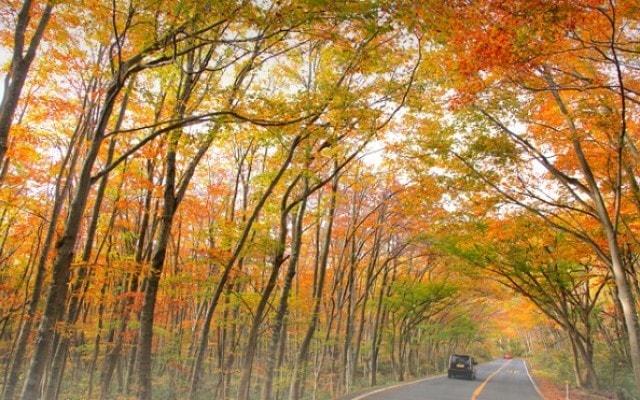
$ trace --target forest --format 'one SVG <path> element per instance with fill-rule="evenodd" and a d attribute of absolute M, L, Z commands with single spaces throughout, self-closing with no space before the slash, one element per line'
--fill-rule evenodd
<path fill-rule="evenodd" d="M 527 359 L 538 380 L 622 400 L 640 397 L 640 0 L 0 0 L 0 400 L 152 399 L 333 400 L 368 388 L 445 373 L 450 353 L 472 353 L 481 363 L 509 354 Z"/>

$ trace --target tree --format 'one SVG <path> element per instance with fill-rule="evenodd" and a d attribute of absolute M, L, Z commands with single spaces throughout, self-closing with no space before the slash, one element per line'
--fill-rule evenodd
<path fill-rule="evenodd" d="M 8 148 L 10 131 L 26 79 L 39 47 L 52 14 L 54 6 L 53 2 L 46 2 L 42 8 L 30 0 L 24 0 L 18 11 L 13 32 L 13 45 L 10 68 L 5 77 L 2 101 L 0 105 L 0 164 L 3 170 L 7 168 L 4 164 L 6 163 L 5 156 Z M 30 24 L 32 16 L 37 18 L 35 29 L 31 29 Z"/>
<path fill-rule="evenodd" d="M 625 67 L 634 56 L 629 46 L 629 26 L 636 25 L 635 5 L 612 2 L 595 5 L 589 2 L 537 4 L 514 2 L 507 6 L 492 2 L 486 6 L 456 5 L 448 10 L 459 17 L 460 30 L 452 29 L 447 37 L 454 73 L 447 79 L 455 93 L 445 102 L 467 115 L 452 124 L 456 132 L 449 144 L 450 157 L 465 166 L 467 171 L 497 192 L 509 203 L 516 204 L 537 215 L 552 227 L 565 231 L 587 244 L 600 259 L 610 267 L 620 305 L 623 312 L 636 384 L 640 388 L 640 351 L 637 314 L 624 256 L 624 245 L 634 234 L 627 227 L 633 217 L 629 213 L 634 202 L 635 140 L 629 130 L 629 113 L 637 104 L 634 93 L 635 73 Z M 585 228 L 584 217 L 598 227 L 599 233 Z M 501 175 L 490 170 L 497 165 Z M 455 147 L 462 141 L 466 142 L 459 148 Z"/>
<path fill-rule="evenodd" d="M 565 236 L 549 229 L 541 231 L 536 224 L 525 216 L 514 216 L 511 223 L 489 226 L 478 224 L 469 224 L 469 231 L 443 240 L 443 249 L 468 263 L 470 268 L 480 268 L 494 275 L 500 283 L 529 299 L 538 309 L 561 327 L 567 334 L 572 346 L 576 383 L 581 387 L 598 387 L 598 379 L 594 362 L 593 338 L 595 322 L 601 295 L 609 283 L 609 275 L 602 272 L 606 267 L 597 264 L 597 259 L 580 256 L 586 249 Z M 580 364 L 579 359 L 584 367 L 584 375 Z"/>

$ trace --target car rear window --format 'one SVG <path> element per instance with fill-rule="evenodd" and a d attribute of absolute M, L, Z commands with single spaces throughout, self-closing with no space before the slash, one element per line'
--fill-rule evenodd
<path fill-rule="evenodd" d="M 453 355 L 451 358 L 451 364 L 460 363 L 468 364 L 470 360 L 470 357 L 468 356 Z"/>

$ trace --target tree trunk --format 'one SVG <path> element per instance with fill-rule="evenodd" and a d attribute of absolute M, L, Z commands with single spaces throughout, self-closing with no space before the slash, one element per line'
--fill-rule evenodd
<path fill-rule="evenodd" d="M 359 322 L 357 331 L 354 354 L 354 363 L 351 378 L 352 382 L 355 378 L 355 373 L 357 369 L 365 323 L 366 310 L 370 292 L 375 281 L 374 275 L 373 273 L 377 264 L 379 253 L 381 237 L 381 229 L 380 227 L 383 221 L 384 212 L 380 212 L 377 220 L 378 226 L 376 229 L 374 236 L 372 254 L 366 273 L 365 283 L 360 312 Z"/>
<path fill-rule="evenodd" d="M 317 276 L 313 280 L 318 284 L 314 287 L 313 296 L 313 307 L 310 321 L 298 353 L 292 372 L 292 378 L 289 390 L 289 400 L 299 400 L 301 396 L 301 386 L 306 374 L 307 363 L 310 345 L 316 330 L 320 315 L 320 309 L 322 302 L 322 296 L 328 263 L 328 259 L 331 242 L 332 231 L 334 220 L 336 204 L 336 195 L 338 187 L 339 176 L 337 173 L 333 180 L 331 191 L 331 195 L 327 220 L 327 226 L 324 237 L 323 246 L 318 265 Z"/>
<path fill-rule="evenodd" d="M 85 281 L 90 270 L 88 267 L 92 253 L 103 201 L 108 183 L 109 179 L 108 173 L 101 177 L 94 203 L 90 222 L 87 231 L 87 235 L 81 258 L 81 265 L 78 271 L 76 279 L 71 289 L 71 298 L 66 323 L 69 325 L 75 324 L 78 318 L 83 303 L 83 299 L 79 292 L 88 285 Z M 70 338 L 65 336 L 60 338 L 51 365 L 51 370 L 49 380 L 46 391 L 46 398 L 52 400 L 57 399 L 58 388 L 63 377 L 64 363 L 66 362 Z M 119 130 L 123 122 L 127 107 L 130 93 L 133 86 L 134 79 L 131 79 L 121 102 L 118 118 L 114 126 L 114 130 Z M 109 144 L 105 165 L 108 165 L 112 163 L 115 151 L 116 139 L 112 138 Z M 115 216 L 115 208 L 112 217 L 112 221 Z"/>
<path fill-rule="evenodd" d="M 150 400 L 152 396 L 151 373 L 151 358 L 153 334 L 153 322 L 157 293 L 171 233 L 173 218 L 177 207 L 175 193 L 176 165 L 176 151 L 181 132 L 176 130 L 170 134 L 167 153 L 165 160 L 166 170 L 162 214 L 160 218 L 160 229 L 155 250 L 152 257 L 149 275 L 146 280 L 146 286 L 140 316 L 140 327 L 138 337 L 138 351 L 137 362 L 138 390 L 137 397 L 141 400 Z"/>
<path fill-rule="evenodd" d="M 26 78 L 39 46 L 46 27 L 50 19 L 53 7 L 53 3 L 47 3 L 29 43 L 25 43 L 30 17 L 30 11 L 32 4 L 32 0 L 24 0 L 21 8 L 17 16 L 17 21 L 14 33 L 14 45 L 12 58 L 9 72 L 5 78 L 4 91 L 2 102 L 0 105 L 0 165 L 4 164 L 7 150 L 10 130 Z"/>
<path fill-rule="evenodd" d="M 34 283 L 24 322 L 21 327 L 18 336 L 3 395 L 3 400 L 13 400 L 21 368 L 23 363 L 32 326 L 40 299 L 46 271 L 46 266 L 60 216 L 65 195 L 69 189 L 78 154 L 77 148 L 74 152 L 74 146 L 81 130 L 80 120 L 70 144 L 57 177 L 53 205 L 46 234 L 37 262 Z M 67 168 L 69 172 L 64 183 L 62 183 Z"/>
<path fill-rule="evenodd" d="M 376 306 L 376 311 L 372 329 L 371 350 L 370 386 L 377 386 L 378 357 L 381 340 L 380 327 L 382 324 L 382 315 L 383 301 L 385 294 L 389 269 L 385 266 Z"/>
<path fill-rule="evenodd" d="M 123 302 L 122 320 L 120 330 L 116 338 L 116 342 L 112 350 L 106 355 L 103 369 L 101 377 L 101 385 L 100 398 L 104 400 L 109 397 L 109 389 L 114 369 L 122 351 L 125 334 L 131 312 L 130 308 L 133 303 L 133 299 L 132 295 L 138 291 L 138 283 L 140 270 L 136 269 L 131 278 L 129 285 L 130 295 Z M 135 250 L 134 259 L 135 265 L 141 265 L 144 246 L 149 223 L 152 194 L 152 187 L 146 189 L 141 220 L 139 227 L 139 231 Z M 146 165 L 147 175 L 151 185 L 153 182 L 153 164 L 150 160 L 146 160 Z"/>
<path fill-rule="evenodd" d="M 284 174 L 291 162 L 295 151 L 297 147 L 301 142 L 303 136 L 299 135 L 294 138 L 285 160 L 254 208 L 246 224 L 230 258 L 226 264 L 208 308 L 205 320 L 203 324 L 203 331 L 200 337 L 200 341 L 191 376 L 190 395 L 190 399 L 195 399 L 197 392 L 198 382 L 205 353 L 207 348 L 208 336 L 212 319 L 220 297 L 222 294 L 232 268 L 235 264 L 244 246 L 255 221 L 267 200 Z"/>
<path fill-rule="evenodd" d="M 52 269 L 52 280 L 42 318 L 36 339 L 36 344 L 21 396 L 21 400 L 30 400 L 38 397 L 45 365 L 49 355 L 56 323 L 61 319 L 66 299 L 71 265 L 83 215 L 85 210 L 91 187 L 91 172 L 98 155 L 110 115 L 111 115 L 116 98 L 122 86 L 122 82 L 118 80 L 111 84 L 107 92 L 105 102 L 101 111 L 99 120 L 92 137 L 92 142 L 85 158 L 79 178 L 76 192 L 70 207 L 68 216 L 64 231 L 56 246 L 56 255 Z"/>
<path fill-rule="evenodd" d="M 247 344 L 244 354 L 242 365 L 242 371 L 238 395 L 238 400 L 249 400 L 250 396 L 250 388 L 253 365 L 258 343 L 260 327 L 268 304 L 268 301 L 276 285 L 279 272 L 281 267 L 285 261 L 284 253 L 286 244 L 288 219 L 288 210 L 284 204 L 281 211 L 280 220 L 279 238 L 270 274 L 253 317 L 251 327 L 248 334 Z M 282 203 L 287 203 L 285 198 Z"/>
<path fill-rule="evenodd" d="M 272 337 L 267 356 L 266 364 L 265 380 L 262 393 L 261 400 L 270 400 L 272 395 L 274 373 L 277 362 L 277 356 L 278 348 L 281 338 L 281 332 L 284 325 L 284 320 L 288 310 L 288 301 L 294 277 L 297 269 L 300 253 L 302 237 L 303 219 L 305 213 L 308 193 L 308 184 L 305 179 L 305 196 L 300 205 L 294 224 L 290 258 L 288 268 L 286 273 L 279 305 L 275 318 Z"/>
<path fill-rule="evenodd" d="M 579 138 L 580 136 L 575 123 L 558 92 L 557 86 L 548 73 L 545 77 L 550 86 L 551 91 L 557 104 L 567 123 L 572 134 L 572 143 L 581 171 L 585 178 L 602 229 L 605 236 L 609 252 L 610 260 L 604 260 L 610 262 L 612 272 L 617 289 L 618 295 L 622 310 L 628 337 L 630 356 L 634 374 L 636 388 L 640 389 L 640 336 L 637 312 L 632 292 L 629 285 L 618 241 L 618 233 L 614 225 L 591 167 L 585 155 Z"/>

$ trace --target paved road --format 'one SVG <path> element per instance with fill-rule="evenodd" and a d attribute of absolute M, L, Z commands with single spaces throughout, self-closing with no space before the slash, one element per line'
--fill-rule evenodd
<path fill-rule="evenodd" d="M 476 381 L 449 379 L 446 376 L 426 379 L 400 386 L 394 386 L 388 389 L 381 389 L 351 398 L 354 400 L 537 400 L 541 399 L 529 377 L 524 361 L 520 359 L 512 360 L 498 360 L 478 365 L 476 372 Z"/>

